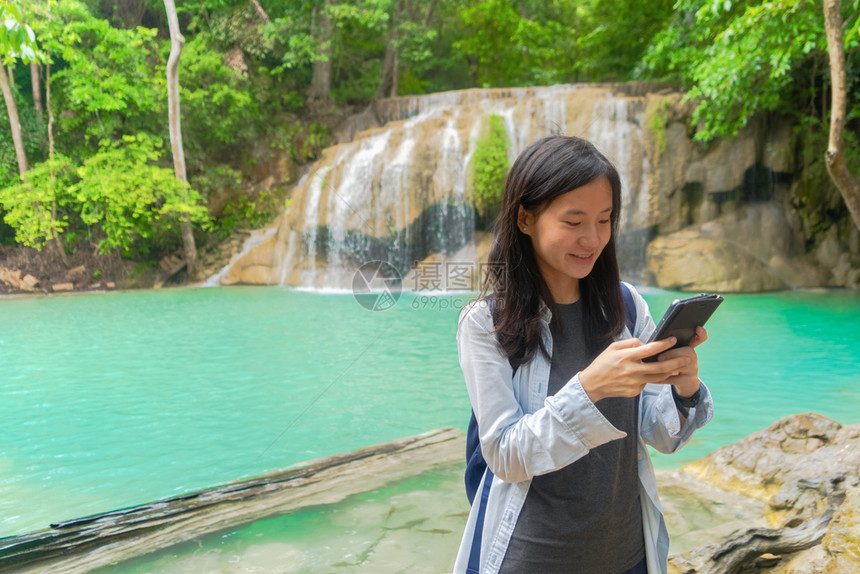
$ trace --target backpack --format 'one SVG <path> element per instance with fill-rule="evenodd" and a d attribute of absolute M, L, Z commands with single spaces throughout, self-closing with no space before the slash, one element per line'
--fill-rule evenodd
<path fill-rule="evenodd" d="M 472 411 L 467 431 L 466 444 L 466 460 L 467 464 L 465 474 L 466 493 L 470 503 L 473 504 L 479 485 L 487 467 L 481 450 L 477 423 L 474 411 Z M 626 325 L 632 334 L 636 321 L 636 309 L 631 292 L 623 282 L 621 284 L 626 316 Z M 493 299 L 488 300 L 491 313 Z"/>

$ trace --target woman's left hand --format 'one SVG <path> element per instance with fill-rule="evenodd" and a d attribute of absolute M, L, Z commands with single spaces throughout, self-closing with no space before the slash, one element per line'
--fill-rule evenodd
<path fill-rule="evenodd" d="M 678 396 L 683 397 L 690 397 L 699 389 L 698 366 L 698 359 L 694 348 L 706 341 L 708 337 L 707 332 L 701 325 L 696 331 L 696 336 L 690 346 L 675 348 L 660 354 L 657 360 L 662 361 L 680 357 L 687 357 L 691 359 L 688 364 L 680 369 L 677 373 L 665 381 L 665 382 L 673 385 Z"/>

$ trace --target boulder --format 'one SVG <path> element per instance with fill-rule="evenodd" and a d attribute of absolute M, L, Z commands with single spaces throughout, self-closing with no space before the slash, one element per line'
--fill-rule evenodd
<path fill-rule="evenodd" d="M 66 278 L 71 281 L 73 281 L 85 275 L 86 274 L 86 270 L 84 265 L 80 265 L 69 270 L 66 274 Z"/>
<path fill-rule="evenodd" d="M 34 291 L 39 282 L 36 278 L 28 274 L 22 279 L 20 270 L 12 270 L 0 265 L 0 283 L 4 284 L 10 289 L 14 291 L 19 291 L 30 292 Z"/>
<path fill-rule="evenodd" d="M 860 572 L 860 529 L 856 521 L 860 503 L 860 424 L 844 427 L 834 420 L 812 413 L 783 418 L 766 429 L 720 449 L 682 469 L 681 474 L 731 492 L 739 493 L 764 503 L 764 516 L 770 528 L 755 527 L 736 532 L 728 539 L 672 557 L 670 571 L 690 574 L 709 572 L 741 572 L 744 568 L 768 566 L 773 573 L 806 572 Z"/>

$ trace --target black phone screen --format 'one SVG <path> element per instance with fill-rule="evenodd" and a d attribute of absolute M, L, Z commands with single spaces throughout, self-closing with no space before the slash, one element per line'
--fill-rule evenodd
<path fill-rule="evenodd" d="M 677 338 L 677 342 L 673 348 L 678 347 L 689 346 L 695 337 L 696 327 L 703 326 L 723 300 L 722 296 L 714 294 L 703 294 L 692 297 L 674 301 L 667 310 L 654 332 L 647 342 L 662 340 L 673 336 Z M 643 359 L 647 362 L 656 361 L 657 355 Z"/>

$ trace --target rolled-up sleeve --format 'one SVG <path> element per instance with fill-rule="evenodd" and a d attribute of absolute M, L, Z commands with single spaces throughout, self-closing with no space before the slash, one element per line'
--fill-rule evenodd
<path fill-rule="evenodd" d="M 514 391 L 514 374 L 507 358 L 492 331 L 492 319 L 485 303 L 465 307 L 460 316 L 457 338 L 459 358 L 470 399 L 478 424 L 483 455 L 494 475 L 507 482 L 518 482 L 562 468 L 587 454 L 590 449 L 627 435 L 610 424 L 592 402 L 582 388 L 577 375 L 553 396 L 546 399 L 542 407 L 531 413 L 525 412 Z"/>

